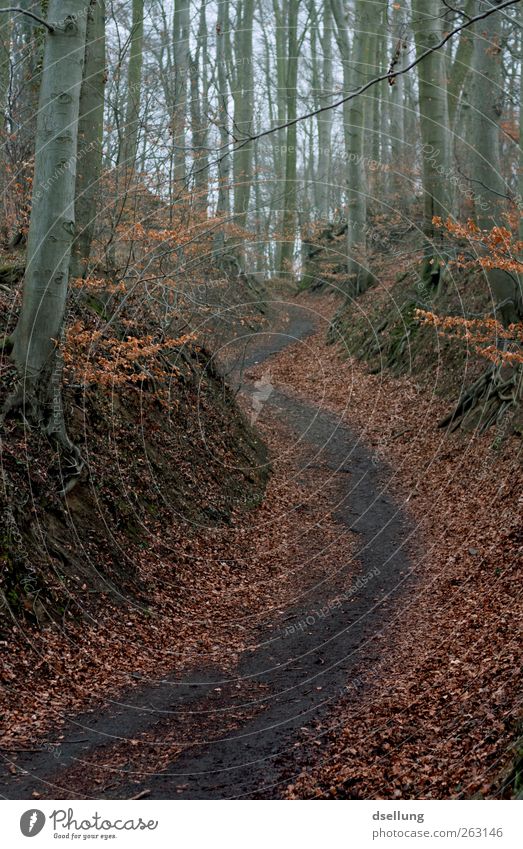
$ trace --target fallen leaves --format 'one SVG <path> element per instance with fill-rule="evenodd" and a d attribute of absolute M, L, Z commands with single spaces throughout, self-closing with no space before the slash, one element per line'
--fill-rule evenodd
<path fill-rule="evenodd" d="M 273 360 L 273 382 L 316 401 L 322 397 L 322 407 L 334 411 L 378 451 L 377 460 L 390 469 L 384 486 L 392 488 L 415 521 L 417 538 L 413 543 L 417 591 L 403 610 L 398 610 L 381 641 L 381 659 L 373 668 L 359 671 L 367 686 L 357 698 L 350 696 L 333 711 L 327 723 L 316 726 L 316 736 L 327 744 L 321 764 L 312 756 L 300 778 L 287 790 L 290 797 L 411 798 L 449 798 L 499 794 L 499 776 L 510 759 L 510 744 L 515 739 L 520 712 L 523 608 L 520 570 L 523 559 L 523 535 L 521 525 L 521 473 L 519 440 L 507 436 L 504 453 L 493 448 L 492 437 L 438 431 L 437 424 L 445 405 L 427 389 L 421 392 L 407 377 L 395 378 L 387 372 L 369 374 L 365 366 L 350 357 L 342 362 L 340 347 L 325 345 L 325 324 L 306 345 L 289 348 Z M 314 305 L 327 321 L 334 310 L 331 297 L 315 300 Z"/>
<path fill-rule="evenodd" d="M 121 693 L 187 669 L 218 666 L 225 671 L 234 667 L 241 653 L 256 648 L 260 635 L 275 624 L 292 603 L 338 570 L 331 556 L 332 546 L 349 561 L 354 540 L 330 515 L 329 486 L 318 489 L 321 472 L 296 477 L 297 451 L 289 450 L 291 438 L 284 428 L 269 425 L 264 430 L 273 454 L 272 471 L 264 500 L 258 507 L 249 509 L 235 505 L 228 521 L 217 525 L 197 523 L 192 527 L 180 517 L 165 528 L 152 523 L 147 549 L 131 548 L 137 577 L 147 589 L 147 605 L 117 604 L 109 593 L 98 597 L 88 619 L 41 631 L 31 629 L 14 634 L 4 654 L 3 673 L 7 682 L 0 699 L 4 723 L 3 748 L 19 747 L 40 741 L 51 728 L 58 729 L 69 715 L 95 709 Z M 288 504 L 306 506 L 297 524 Z M 201 500 L 202 492 L 197 490 L 194 497 Z M 119 540 L 125 545 L 125 529 Z"/>

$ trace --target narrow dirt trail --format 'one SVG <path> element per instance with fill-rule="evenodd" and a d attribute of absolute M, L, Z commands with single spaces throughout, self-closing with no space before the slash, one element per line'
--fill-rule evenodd
<path fill-rule="evenodd" d="M 69 722 L 59 747 L 51 751 L 24 754 L 16 765 L 26 773 L 1 777 L 0 792 L 5 798 L 49 797 L 108 798 L 277 798 L 299 769 L 296 741 L 310 723 L 319 721 L 333 703 L 349 692 L 357 699 L 360 685 L 359 669 L 369 670 L 379 656 L 381 632 L 412 581 L 407 545 L 412 528 L 387 489 L 387 468 L 378 464 L 358 438 L 331 413 L 275 390 L 265 404 L 264 416 L 287 427 L 300 449 L 298 475 L 318 467 L 335 482 L 336 502 L 332 504 L 337 520 L 356 535 L 355 561 L 337 564 L 340 593 L 334 585 L 317 587 L 316 596 L 300 603 L 272 624 L 254 651 L 246 652 L 232 676 L 217 668 L 148 683 L 106 710 L 81 716 Z M 315 327 L 308 310 L 295 308 L 285 333 L 258 335 L 242 358 L 244 368 L 265 361 L 298 339 L 304 339 Z M 136 771 L 125 756 L 144 734 L 150 747 L 150 766 Z M 166 738 L 179 740 L 179 755 L 159 770 L 151 767 Z"/>

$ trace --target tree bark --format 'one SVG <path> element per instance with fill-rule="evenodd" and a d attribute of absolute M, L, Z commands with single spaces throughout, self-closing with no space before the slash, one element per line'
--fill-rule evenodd
<path fill-rule="evenodd" d="M 95 227 L 99 184 L 102 171 L 102 156 L 105 72 L 105 0 L 91 0 L 87 28 L 85 58 L 79 110 L 78 147 L 75 198 L 75 210 L 76 236 L 73 246 L 71 265 L 71 275 L 75 277 L 86 277 Z"/>
<path fill-rule="evenodd" d="M 391 155 L 391 167 L 394 175 L 389 188 L 395 192 L 395 198 L 399 200 L 402 194 L 403 184 L 401 174 L 405 150 L 404 121 L 405 99 L 405 75 L 400 75 L 394 79 L 394 85 L 389 87 L 390 107 L 390 133 Z M 404 64 L 406 44 L 406 25 L 405 12 L 395 4 L 392 11 L 392 53 L 395 62 L 394 70 L 401 70 Z"/>
<path fill-rule="evenodd" d="M 127 78 L 127 99 L 125 123 L 122 142 L 119 152 L 119 159 L 118 164 L 132 174 L 135 168 L 139 136 L 142 81 L 143 51 L 144 21 L 144 0 L 132 0 L 132 19 L 130 41 L 130 51 Z"/>
<path fill-rule="evenodd" d="M 233 168 L 234 190 L 234 205 L 235 223 L 242 228 L 246 228 L 252 180 L 252 167 L 253 147 L 251 142 L 243 143 L 252 133 L 253 123 L 253 28 L 254 0 L 243 0 L 239 4 L 239 19 L 236 37 L 236 47 L 234 59 L 237 65 L 234 88 L 234 114 L 235 134 L 241 145 L 234 155 Z"/>
<path fill-rule="evenodd" d="M 186 167 L 186 128 L 188 91 L 190 60 L 190 5 L 189 0 L 176 0 L 174 16 L 174 45 L 173 49 L 175 81 L 173 112 L 173 142 L 175 146 L 174 163 L 175 196 L 180 196 L 186 185 L 187 176 Z"/>
<path fill-rule="evenodd" d="M 471 179 L 475 197 L 476 219 L 479 227 L 486 230 L 506 225 L 505 215 L 508 210 L 507 185 L 502 175 L 499 142 L 501 117 L 503 112 L 504 89 L 501 72 L 502 47 L 501 38 L 502 15 L 492 14 L 485 19 L 476 23 L 474 30 L 473 61 L 473 79 L 471 91 L 472 112 L 470 146 L 472 153 Z M 486 278 L 501 319 L 506 324 L 518 320 L 521 315 L 521 300 L 517 275 L 502 269 L 493 269 L 485 272 Z M 497 0 L 476 0 L 475 13 L 479 14 L 487 8 L 498 5 Z"/>
<path fill-rule="evenodd" d="M 439 49 L 430 54 L 417 66 L 418 72 L 420 124 L 422 143 L 422 168 L 424 211 L 424 229 L 425 241 L 422 277 L 426 284 L 433 287 L 439 283 L 442 262 L 443 242 L 442 232 L 435 227 L 433 220 L 436 216 L 446 218 L 450 213 L 449 185 L 450 165 L 449 132 L 446 62 L 444 53 Z M 441 0 L 413 0 L 412 13 L 417 55 L 434 46 L 442 37 L 444 16 L 447 10 Z"/>
<path fill-rule="evenodd" d="M 191 118 L 193 149 L 194 191 L 194 206 L 204 217 L 207 213 L 208 203 L 208 157 L 206 149 L 208 130 L 209 103 L 207 70 L 209 65 L 206 11 L 206 4 L 201 5 L 196 52 L 191 62 Z"/>
<path fill-rule="evenodd" d="M 319 147 L 317 177 L 318 185 L 318 215 L 326 222 L 330 220 L 330 193 L 331 171 L 331 146 L 333 119 L 333 110 L 329 110 L 318 117 L 318 143 Z M 332 13 L 329 3 L 325 3 L 323 14 L 323 27 L 320 41 L 322 52 L 322 75 L 319 107 L 327 106 L 332 100 L 333 84 L 332 38 Z"/>
<path fill-rule="evenodd" d="M 0 15 L 0 111 L 1 127 L 2 133 L 4 128 L 4 118 L 8 100 L 10 67 L 10 49 L 11 27 L 11 14 L 6 12 Z"/>
<path fill-rule="evenodd" d="M 517 210 L 519 214 L 519 241 L 523 246 L 523 59 L 520 59 L 519 115 L 519 163 Z M 519 33 L 520 57 L 523 57 L 523 4 L 519 5 Z M 518 301 L 519 305 L 518 309 L 519 315 L 523 314 L 523 272 L 520 272 L 518 282 Z M 523 262 L 523 250 L 519 257 L 520 262 Z"/>
<path fill-rule="evenodd" d="M 217 13 L 216 36 L 216 65 L 218 106 L 217 111 L 219 131 L 220 147 L 221 151 L 217 169 L 218 185 L 216 216 L 225 220 L 230 215 L 230 165 L 229 146 L 230 142 L 229 127 L 229 91 L 227 77 L 227 59 L 226 55 L 229 25 L 229 5 L 228 0 L 219 0 Z M 218 231 L 214 240 L 214 249 L 217 256 L 223 251 L 225 242 L 225 234 L 222 226 Z"/>
<path fill-rule="evenodd" d="M 454 130 L 459 103 L 464 84 L 470 70 L 473 48 L 473 40 L 470 32 L 466 30 L 462 30 L 459 37 L 458 47 L 448 75 L 448 103 L 449 125 L 452 130 Z M 467 0 L 465 7 L 465 12 L 470 18 L 474 10 L 474 0 Z"/>
<path fill-rule="evenodd" d="M 519 115 L 519 164 L 518 187 L 519 235 L 519 239 L 523 244 L 523 59 L 521 59 L 520 64 Z M 520 32 L 519 36 L 520 52 L 520 57 L 523 56 L 523 4 L 519 5 L 519 24 Z M 523 273 L 520 277 L 520 296 L 523 289 Z"/>
<path fill-rule="evenodd" d="M 344 113 L 345 144 L 347 163 L 347 271 L 349 282 L 348 294 L 357 295 L 367 288 L 372 278 L 366 264 L 367 186 L 365 167 L 365 140 L 366 122 L 372 100 L 364 97 L 356 97 L 348 103 Z M 354 90 L 366 79 L 373 61 L 373 41 L 367 0 L 356 0 L 355 11 L 354 41 L 351 55 L 345 12 L 342 0 L 331 0 L 331 5 L 336 25 L 336 33 L 344 70 L 344 92 Z"/>
<path fill-rule="evenodd" d="M 0 14 L 0 187 L 2 222 L 0 226 L 2 237 L 7 240 L 8 229 L 6 221 L 6 213 L 5 194 L 8 180 L 7 171 L 6 140 L 6 132 L 5 119 L 9 96 L 10 66 L 11 17 L 9 13 Z"/>
<path fill-rule="evenodd" d="M 285 274 L 291 273 L 295 247 L 296 225 L 296 203 L 297 187 L 296 183 L 297 169 L 297 124 L 288 125 L 286 137 L 285 172 L 283 196 L 282 236 L 282 243 L 278 272 Z M 289 0 L 287 19 L 287 64 L 286 87 L 286 121 L 291 122 L 296 118 L 297 112 L 298 39 L 298 22 L 299 0 Z"/>
<path fill-rule="evenodd" d="M 62 402 L 59 349 L 63 326 L 74 226 L 74 200 L 79 108 L 86 39 L 87 16 L 89 0 L 49 0 L 48 21 L 59 22 L 53 33 L 47 33 L 43 66 L 36 134 L 35 178 L 28 241 L 27 262 L 21 311 L 13 337 L 13 358 L 20 376 L 17 391 L 7 402 L 5 413 L 21 407 L 26 419 L 36 424 L 60 443 L 73 467 L 78 472 L 79 456 L 66 434 Z"/>

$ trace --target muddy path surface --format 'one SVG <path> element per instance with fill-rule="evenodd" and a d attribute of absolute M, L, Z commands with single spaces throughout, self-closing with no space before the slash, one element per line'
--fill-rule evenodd
<path fill-rule="evenodd" d="M 145 683 L 105 709 L 69 720 L 62 739 L 55 745 L 17 756 L 16 767 L 4 768 L 0 783 L 0 794 L 5 798 L 267 798 L 277 798 L 300 768 L 295 754 L 296 742 L 308 725 L 320 721 L 331 705 L 349 692 L 357 699 L 361 668 L 369 670 L 379 656 L 382 631 L 413 583 L 408 551 L 411 526 L 386 486 L 391 473 L 370 454 L 358 437 L 332 414 L 274 389 L 266 402 L 264 414 L 285 425 L 300 446 L 298 475 L 319 468 L 336 482 L 334 511 L 338 521 L 355 534 L 355 561 L 337 563 L 340 593 L 332 586 L 322 586 L 268 627 L 255 649 L 244 654 L 233 674 L 213 668 Z M 257 334 L 240 354 L 243 370 L 270 359 L 286 346 L 306 337 L 314 330 L 314 319 L 306 309 L 294 308 L 285 332 Z M 125 753 L 135 747 L 137 739 L 147 740 L 142 769 L 136 769 Z M 168 739 L 171 745 L 160 769 L 152 765 Z M 247 379 L 242 379 L 244 392 L 253 391 Z"/>

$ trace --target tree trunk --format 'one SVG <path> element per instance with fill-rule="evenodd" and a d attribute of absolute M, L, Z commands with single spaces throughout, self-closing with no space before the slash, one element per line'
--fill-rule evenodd
<path fill-rule="evenodd" d="M 322 115 L 318 116 L 318 136 L 319 146 L 318 173 L 317 177 L 319 184 L 319 215 L 326 221 L 330 220 L 331 147 L 333 119 L 333 110 L 329 110 Z M 321 39 L 321 45 L 323 57 L 322 68 L 322 90 L 320 100 L 320 106 L 326 106 L 332 101 L 333 81 L 332 46 L 332 14 L 329 3 L 324 5 L 323 28 Z"/>
<path fill-rule="evenodd" d="M 230 165 L 229 146 L 230 142 L 229 131 L 229 92 L 227 78 L 227 66 L 226 53 L 229 25 L 229 5 L 228 0 L 219 0 L 217 13 L 216 36 L 216 73 L 217 77 L 218 119 L 220 146 L 220 157 L 218 163 L 218 192 L 216 210 L 216 217 L 227 219 L 230 213 Z M 221 226 L 214 240 L 214 250 L 218 256 L 223 250 L 225 242 L 225 233 Z"/>
<path fill-rule="evenodd" d="M 72 465 L 71 472 L 78 473 L 80 456 L 67 437 L 62 406 L 59 348 L 63 327 L 74 226 L 74 200 L 79 108 L 89 0 L 49 0 L 48 20 L 60 23 L 52 34 L 47 33 L 41 81 L 41 87 L 36 134 L 35 178 L 28 241 L 27 262 L 21 311 L 13 337 L 13 358 L 18 370 L 19 383 L 16 393 L 7 401 L 5 413 L 21 407 L 25 418 L 41 427 L 61 445 Z"/>
<path fill-rule="evenodd" d="M 0 14 L 0 189 L 2 222 L 0 226 L 2 237 L 7 241 L 8 230 L 6 219 L 6 213 L 5 194 L 8 180 L 7 175 L 6 136 L 5 119 L 9 95 L 10 69 L 11 13 Z"/>
<path fill-rule="evenodd" d="M 519 118 L 519 165 L 518 188 L 519 235 L 520 242 L 523 243 L 523 58 L 520 62 Z M 519 35 L 520 53 L 520 57 L 523 56 L 523 4 L 519 5 L 519 25 L 520 31 Z M 522 296 L 523 288 L 523 273 L 520 277 L 520 296 Z"/>
<path fill-rule="evenodd" d="M 207 37 L 206 7 L 203 3 L 201 7 L 196 51 L 191 64 L 191 117 L 193 150 L 194 190 L 194 207 L 205 217 L 207 213 L 208 203 L 208 157 L 206 149 L 209 106 L 207 71 L 209 64 Z"/>
<path fill-rule="evenodd" d="M 9 88 L 10 66 L 10 50 L 11 28 L 11 17 L 10 13 L 6 12 L 0 15 L 0 117 L 2 134 L 4 129 L 4 119 L 8 101 Z"/>
<path fill-rule="evenodd" d="M 471 92 L 472 112 L 470 148 L 472 152 L 472 186 L 475 195 L 476 219 L 480 229 L 490 230 L 495 226 L 505 226 L 508 208 L 506 183 L 502 175 L 499 145 L 500 123 L 503 110 L 504 89 L 501 72 L 502 47 L 501 42 L 502 16 L 495 13 L 475 24 L 473 52 L 473 79 Z M 506 324 L 518 320 L 521 314 L 518 279 L 516 275 L 502 269 L 493 269 L 485 272 L 488 284 L 501 319 Z M 494 0 L 476 0 L 475 11 L 476 15 L 498 3 Z"/>
<path fill-rule="evenodd" d="M 234 89 L 234 114 L 235 134 L 240 145 L 234 156 L 233 168 L 234 188 L 234 211 L 236 224 L 242 228 L 246 228 L 252 180 L 252 160 L 253 152 L 252 143 L 243 141 L 252 134 L 253 120 L 253 28 L 254 0 L 244 0 L 239 5 L 239 26 L 236 39 L 236 48 L 234 60 L 237 65 Z"/>
<path fill-rule="evenodd" d="M 119 152 L 119 160 L 118 164 L 132 174 L 135 168 L 139 137 L 142 79 L 144 20 L 144 0 L 132 0 L 132 19 L 130 41 L 130 50 L 127 79 L 127 101 L 125 123 L 122 142 Z"/>
<path fill-rule="evenodd" d="M 422 175 L 423 183 L 425 244 L 422 277 L 426 284 L 432 287 L 437 286 L 440 276 L 443 246 L 443 235 L 434 225 L 433 220 L 436 215 L 445 219 L 450 214 L 448 190 L 450 171 L 448 104 L 446 78 L 445 55 L 440 49 L 426 56 L 418 65 L 420 127 L 422 140 Z M 448 10 L 440 0 L 413 0 L 413 24 L 417 55 L 434 46 L 442 38 L 444 13 Z"/>
<path fill-rule="evenodd" d="M 368 286 L 372 278 L 366 264 L 367 195 L 365 165 L 365 141 L 366 121 L 372 100 L 361 96 L 350 101 L 344 110 L 345 140 L 347 163 L 347 270 L 349 281 L 349 294 L 356 295 L 364 291 Z M 359 87 L 369 75 L 373 60 L 373 46 L 372 29 L 366 0 L 355 0 L 355 33 L 351 57 L 345 12 L 341 0 L 331 0 L 331 5 L 337 28 L 336 32 L 344 70 L 344 89 L 346 93 Z"/>
<path fill-rule="evenodd" d="M 518 188 L 517 209 L 519 216 L 519 241 L 523 246 L 523 60 L 520 60 L 520 78 L 519 101 L 519 163 Z M 523 4 L 519 4 L 519 34 L 520 56 L 523 57 Z M 518 311 L 521 317 L 523 313 L 523 272 L 519 273 L 518 288 L 518 302 L 519 306 Z M 519 255 L 519 259 L 523 264 L 523 251 Z"/>
<path fill-rule="evenodd" d="M 470 66 L 473 48 L 473 42 L 471 34 L 468 30 L 462 30 L 459 37 L 459 42 L 455 57 L 448 75 L 448 103 L 449 125 L 452 131 L 454 130 L 459 103 L 465 80 L 470 71 Z M 465 12 L 470 18 L 474 10 L 474 0 L 467 0 L 465 8 Z"/>
<path fill-rule="evenodd" d="M 272 4 L 275 21 L 275 52 L 276 66 L 275 70 L 276 84 L 276 109 L 278 126 L 284 126 L 286 119 L 287 102 L 286 95 L 286 35 L 285 0 L 272 0 Z M 278 234 L 275 251 L 275 272 L 281 268 L 281 258 L 283 247 L 281 196 L 283 183 L 282 179 L 285 173 L 285 160 L 284 153 L 286 134 L 285 129 L 281 129 L 275 134 L 274 157 L 274 176 L 271 209 L 277 222 Z M 268 63 L 267 73 L 270 74 L 270 67 Z M 271 84 L 267 78 L 267 88 Z"/>
<path fill-rule="evenodd" d="M 38 102 L 41 80 L 41 68 L 46 31 L 27 15 L 16 15 L 14 19 L 15 38 L 17 36 L 19 50 L 14 62 L 14 67 L 20 92 L 18 99 L 16 116 L 12 129 L 16 137 L 16 148 L 19 161 L 16 172 L 16 181 L 20 187 L 17 219 L 11 233 L 11 245 L 14 247 L 22 243 L 30 212 L 30 199 L 34 175 L 33 170 L 33 162 Z M 36 0 L 21 0 L 15 5 L 26 11 L 31 11 L 37 15 L 42 15 L 42 4 Z"/>
<path fill-rule="evenodd" d="M 175 86 L 173 110 L 173 142 L 175 146 L 174 163 L 175 197 L 183 193 L 186 183 L 187 176 L 186 169 L 186 131 L 187 105 L 190 59 L 190 0 L 176 0 L 174 16 L 174 45 L 173 49 L 175 80 Z"/>
<path fill-rule="evenodd" d="M 285 175 L 283 195 L 282 234 L 282 245 L 280 256 L 279 273 L 291 273 L 294 255 L 296 228 L 296 196 L 297 188 L 296 184 L 297 164 L 297 126 L 295 122 L 287 128 L 286 140 Z M 287 65 L 286 88 L 286 122 L 292 122 L 296 118 L 297 112 L 298 39 L 298 22 L 299 0 L 289 0 L 287 19 Z"/>
<path fill-rule="evenodd" d="M 77 166 L 75 196 L 75 207 L 76 237 L 74 243 L 71 264 L 71 275 L 75 277 L 86 277 L 95 226 L 100 177 L 102 172 L 102 156 L 105 72 L 105 0 L 92 0 L 87 23 L 86 49 L 79 112 Z"/>
<path fill-rule="evenodd" d="M 393 176 L 390 188 L 394 193 L 394 201 L 399 200 L 404 186 L 402 177 L 403 163 L 405 152 L 404 119 L 405 101 L 405 75 L 400 75 L 394 79 L 394 85 L 389 87 L 390 107 L 390 118 L 391 165 Z M 406 38 L 406 25 L 405 12 L 395 4 L 392 11 L 393 19 L 392 44 L 392 54 L 394 63 L 394 70 L 401 70 L 404 65 L 407 45 Z"/>
<path fill-rule="evenodd" d="M 350 43 L 347 24 L 345 14 L 345 9 L 342 0 L 330 0 L 330 4 L 335 26 L 334 30 L 342 67 L 343 77 L 343 93 L 348 94 L 351 89 L 351 64 L 350 66 L 351 54 Z M 351 119 L 350 101 L 343 104 L 343 131 L 345 155 L 346 159 L 345 173 L 348 181 L 348 164 L 350 159 L 351 149 L 351 139 L 349 130 Z M 349 248 L 348 239 L 347 237 L 347 249 Z M 347 198 L 349 194 L 347 184 Z"/>

